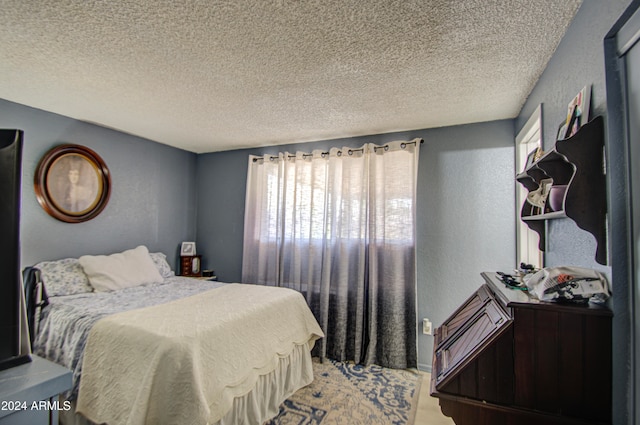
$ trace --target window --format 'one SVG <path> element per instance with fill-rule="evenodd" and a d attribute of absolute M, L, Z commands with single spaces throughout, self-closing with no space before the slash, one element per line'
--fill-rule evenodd
<path fill-rule="evenodd" d="M 520 212 L 528 191 L 519 183 L 515 181 L 516 189 L 516 222 L 517 259 L 516 269 L 521 262 L 530 264 L 537 268 L 543 268 L 543 254 L 539 247 L 539 238 L 538 234 L 529 228 L 520 218 Z M 539 105 L 517 136 L 515 141 L 516 165 L 515 175 L 521 172 L 525 169 L 528 154 L 535 149 L 542 146 L 542 141 L 541 124 L 542 118 L 541 113 L 542 105 Z"/>

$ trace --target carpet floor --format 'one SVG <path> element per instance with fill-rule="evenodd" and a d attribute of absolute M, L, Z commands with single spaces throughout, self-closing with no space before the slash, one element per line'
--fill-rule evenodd
<path fill-rule="evenodd" d="M 314 382 L 296 393 L 281 405 L 279 415 L 266 424 L 271 425 L 410 425 L 414 423 L 417 401 L 423 376 L 416 371 L 388 369 L 373 365 L 365 366 L 339 362 L 327 359 L 321 362 L 314 358 Z"/>

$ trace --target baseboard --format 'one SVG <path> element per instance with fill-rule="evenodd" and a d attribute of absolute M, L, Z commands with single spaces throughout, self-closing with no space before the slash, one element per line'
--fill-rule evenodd
<path fill-rule="evenodd" d="M 417 368 L 421 371 L 431 373 L 432 369 L 432 365 L 430 365 L 418 363 Z"/>

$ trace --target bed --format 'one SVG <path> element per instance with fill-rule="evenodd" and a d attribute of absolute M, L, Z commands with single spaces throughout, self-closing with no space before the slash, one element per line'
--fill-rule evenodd
<path fill-rule="evenodd" d="M 323 334 L 301 294 L 293 290 L 256 285 L 214 282 L 175 276 L 162 253 L 150 253 L 144 246 L 109 256 L 90 256 L 39 263 L 25 270 L 28 303 L 31 307 L 33 353 L 73 370 L 73 388 L 63 396 L 72 403 L 77 414 L 60 412 L 63 423 L 152 424 L 259 424 L 278 414 L 278 406 L 293 393 L 314 380 L 310 352 L 314 344 Z M 44 293 L 45 306 L 35 312 L 34 293 Z M 42 289 L 32 281 L 42 282 Z"/>

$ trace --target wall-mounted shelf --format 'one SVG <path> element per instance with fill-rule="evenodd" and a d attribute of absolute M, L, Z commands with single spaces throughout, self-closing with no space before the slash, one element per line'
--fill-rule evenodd
<path fill-rule="evenodd" d="M 562 218 L 566 218 L 567 217 L 564 211 L 558 211 L 556 212 L 552 212 L 534 215 L 521 217 L 523 221 L 545 220 L 550 219 Z"/>
<path fill-rule="evenodd" d="M 549 178 L 553 180 L 553 186 L 566 185 L 566 190 L 557 210 L 552 210 L 548 201 L 543 210 L 525 201 L 522 206 L 520 217 L 534 231 L 540 235 L 539 249 L 545 251 L 545 220 L 570 217 L 581 229 L 588 231 L 595 237 L 597 245 L 595 260 L 601 264 L 607 264 L 606 231 L 606 187 L 604 161 L 604 124 L 602 116 L 598 116 L 580 128 L 577 133 L 566 139 L 557 141 L 554 147 L 517 176 L 516 180 L 530 192 L 536 191 L 540 186 L 541 181 Z"/>

